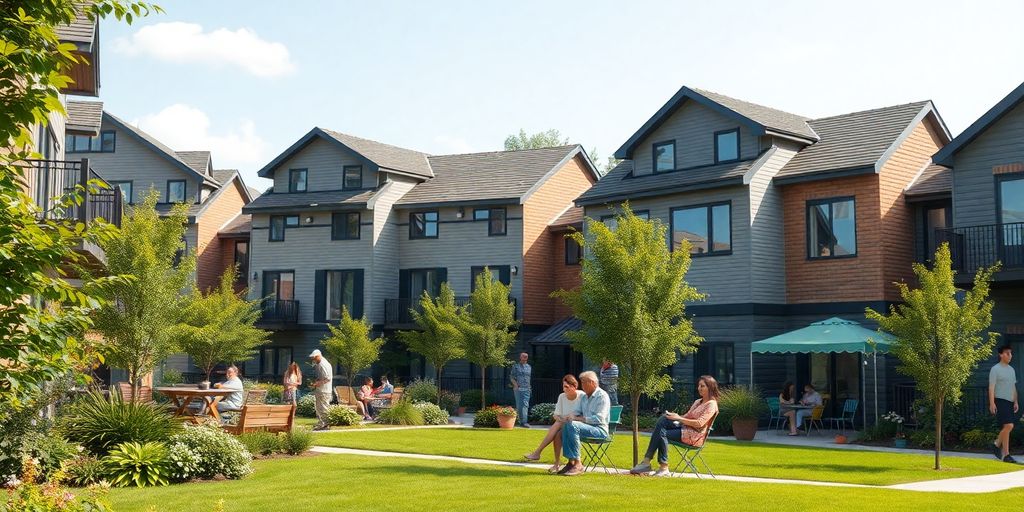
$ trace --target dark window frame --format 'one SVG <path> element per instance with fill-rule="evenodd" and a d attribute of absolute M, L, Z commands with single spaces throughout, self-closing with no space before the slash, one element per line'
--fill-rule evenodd
<path fill-rule="evenodd" d="M 166 185 L 166 202 L 173 204 L 186 203 L 188 202 L 187 189 L 187 180 L 167 180 Z M 176 184 L 181 182 L 182 186 L 182 197 L 181 201 L 171 201 L 171 188 L 172 184 Z"/>
<path fill-rule="evenodd" d="M 714 132 L 714 160 L 715 164 L 735 162 L 739 161 L 741 158 L 740 135 L 740 127 L 729 129 Z M 731 133 L 736 133 L 736 158 L 728 159 L 723 160 L 719 159 L 719 136 L 728 134 Z"/>
<path fill-rule="evenodd" d="M 293 168 L 289 169 L 288 180 L 288 193 L 306 193 L 308 190 L 308 168 Z M 292 177 L 301 172 L 303 179 L 302 178 L 303 190 L 297 190 L 297 184 Z"/>
<path fill-rule="evenodd" d="M 113 190 L 118 190 L 120 184 L 127 184 L 129 189 L 129 193 L 123 199 L 126 204 L 133 204 L 134 180 L 113 180 L 107 182 Z"/>
<path fill-rule="evenodd" d="M 835 197 L 807 200 L 805 204 L 805 256 L 807 260 L 829 260 L 840 259 L 855 258 L 859 255 L 858 229 L 856 215 L 856 201 L 855 196 L 838 196 Z M 829 204 L 829 222 L 834 225 L 834 220 L 833 203 L 851 201 L 853 205 L 854 235 L 854 241 L 855 249 L 852 254 L 835 255 L 835 245 L 831 243 L 829 256 L 812 256 L 811 235 L 811 212 L 813 207 L 824 204 Z M 834 232 L 833 226 L 829 227 Z"/>
<path fill-rule="evenodd" d="M 479 209 L 474 209 L 473 214 L 473 221 L 485 221 L 489 220 L 490 216 L 490 208 L 477 208 Z M 484 216 L 478 216 L 479 212 L 485 214 Z"/>
<path fill-rule="evenodd" d="M 116 152 L 116 130 L 103 130 L 98 135 L 93 136 L 66 134 L 64 144 L 66 153 L 112 153 Z M 109 134 L 111 142 L 111 147 L 108 151 L 103 149 L 103 139 Z M 85 138 L 85 148 L 80 149 L 78 144 L 79 138 Z M 99 149 L 92 149 L 92 144 L 95 139 L 99 145 Z"/>
<path fill-rule="evenodd" d="M 1001 226 L 1005 223 L 1003 217 L 1003 210 L 1002 185 L 1004 182 L 1013 181 L 1019 181 L 1024 180 L 1024 173 L 1018 172 L 995 175 L 994 179 L 996 206 L 996 223 Z"/>
<path fill-rule="evenodd" d="M 105 130 L 100 132 L 99 139 L 100 137 L 100 148 L 101 148 L 99 152 L 104 153 L 111 153 L 116 152 L 116 131 L 112 130 Z M 110 135 L 111 141 L 111 149 L 107 150 L 103 149 L 104 139 L 106 135 Z"/>
<path fill-rule="evenodd" d="M 487 221 L 488 236 L 507 236 L 508 231 L 507 226 L 508 219 L 507 208 L 488 208 L 484 209 L 475 209 L 473 221 Z M 503 229 L 499 232 L 494 230 L 494 224 L 496 217 L 494 213 L 501 210 L 501 220 Z M 477 212 L 487 212 L 486 218 L 477 218 Z"/>
<path fill-rule="evenodd" d="M 702 343 L 699 351 L 694 353 L 693 367 L 695 380 L 701 376 L 707 374 L 719 379 L 721 375 L 716 375 L 719 368 L 724 368 L 726 373 L 732 375 L 734 381 L 737 377 L 736 372 L 736 352 L 735 343 L 729 342 L 715 342 L 713 343 Z M 725 349 L 725 361 L 719 361 L 717 351 L 719 349 Z M 723 379 L 718 381 L 724 385 L 733 383 Z"/>
<path fill-rule="evenodd" d="M 289 214 L 291 215 L 271 215 L 269 219 L 268 234 L 268 242 L 280 242 L 285 241 L 286 236 L 285 234 L 289 227 L 298 227 L 300 222 L 299 215 Z M 280 238 L 274 238 L 274 223 L 276 219 L 280 219 L 281 227 Z M 291 219 L 294 218 L 295 222 L 293 226 L 289 226 L 289 219 Z"/>
<path fill-rule="evenodd" d="M 439 239 L 439 232 L 440 216 L 438 210 L 423 210 L 425 211 L 410 212 L 409 217 L 409 239 Z M 418 235 L 416 234 L 414 217 L 418 215 L 423 215 L 423 233 Z M 427 226 L 431 223 L 435 224 L 435 234 L 431 236 L 427 234 Z M 436 219 L 432 221 L 427 220 L 426 214 L 435 214 Z"/>
<path fill-rule="evenodd" d="M 691 257 L 729 256 L 733 254 L 733 238 L 732 213 L 732 207 L 731 200 L 721 201 L 669 208 L 669 246 L 670 252 L 674 252 L 676 245 L 674 239 L 674 213 L 681 210 L 698 209 L 704 208 L 707 212 L 708 245 L 709 251 L 705 253 L 690 253 Z M 724 251 L 717 251 L 711 250 L 716 240 L 714 236 L 714 227 L 713 208 L 717 206 L 724 206 L 728 206 L 729 212 L 729 249 Z"/>
<path fill-rule="evenodd" d="M 671 140 L 660 141 L 652 144 L 652 174 L 657 174 L 675 171 L 677 167 L 677 158 L 675 146 L 677 142 L 673 139 Z M 670 169 L 662 170 L 658 170 L 657 162 L 658 158 L 658 148 L 664 146 L 670 146 L 672 147 L 671 156 L 672 154 L 672 166 Z"/>
<path fill-rule="evenodd" d="M 286 353 L 290 355 L 285 359 L 288 364 L 295 361 L 294 356 L 295 352 L 293 346 L 284 347 L 264 346 L 259 348 L 259 370 L 258 375 L 262 376 L 283 377 L 285 372 L 278 373 L 277 370 L 281 368 L 281 363 L 282 355 Z M 272 353 L 272 365 L 274 372 L 270 373 L 263 372 L 266 360 L 265 356 L 268 351 Z M 287 363 L 283 366 L 287 371 Z"/>
<path fill-rule="evenodd" d="M 343 168 L 342 190 L 355 190 L 362 189 L 362 180 L 363 165 L 345 165 Z M 357 171 L 358 177 L 358 182 L 357 186 L 348 186 L 348 173 L 351 171 Z"/>
<path fill-rule="evenodd" d="M 573 238 L 565 235 L 564 240 L 564 251 L 565 253 L 564 258 L 566 266 L 579 266 L 583 259 L 583 247 Z M 574 255 L 574 258 L 570 258 L 570 255 Z"/>
<path fill-rule="evenodd" d="M 475 289 L 475 283 L 477 275 L 483 272 L 485 268 L 491 270 L 492 278 L 497 276 L 497 280 L 506 286 L 511 287 L 512 276 L 511 271 L 511 265 L 484 265 L 482 266 L 471 266 L 470 271 L 470 282 L 471 294 Z M 501 280 L 501 272 L 503 269 L 507 271 L 508 281 L 507 283 Z"/>
<path fill-rule="evenodd" d="M 275 270 L 264 270 L 262 273 L 263 282 L 261 284 L 262 288 L 261 289 L 262 297 L 267 298 L 269 293 L 267 289 L 268 275 L 272 275 L 277 274 L 280 282 L 280 274 L 291 274 L 293 286 L 292 293 L 292 299 L 278 299 L 279 294 L 269 298 L 272 300 L 286 300 L 295 301 L 296 293 L 295 285 L 296 283 L 296 273 L 294 269 L 289 269 L 279 270 L 273 269 Z"/>
<path fill-rule="evenodd" d="M 248 281 L 249 259 L 249 254 L 250 244 L 249 240 L 236 240 L 233 247 L 233 263 L 235 266 L 237 274 L 236 282 L 247 283 Z M 239 253 L 238 249 L 240 244 L 244 244 L 246 248 L 244 252 L 244 261 L 240 262 Z"/>
<path fill-rule="evenodd" d="M 357 240 L 361 238 L 361 212 L 333 212 L 331 220 L 331 240 Z M 339 236 L 339 218 L 343 218 L 347 228 L 350 223 L 349 220 L 354 214 L 356 229 L 355 236 L 349 236 L 348 229 L 343 229 Z"/>
<path fill-rule="evenodd" d="M 355 319 L 362 318 L 365 314 L 363 310 L 355 311 L 358 304 L 358 299 L 355 295 L 360 292 L 361 286 L 355 281 L 357 277 L 361 275 L 362 269 L 322 269 L 323 288 L 324 292 L 323 297 L 323 322 L 337 322 L 341 318 L 330 318 L 329 302 L 330 292 L 328 285 L 330 281 L 329 277 L 331 273 L 338 273 L 346 275 L 346 279 L 351 280 L 352 284 L 352 304 L 342 304 L 348 308 L 350 316 Z"/>
<path fill-rule="evenodd" d="M 643 220 L 650 220 L 650 214 L 649 210 L 634 210 L 633 213 L 636 216 L 645 216 Z M 613 219 L 619 215 L 616 213 L 602 215 L 600 218 L 600 223 L 607 225 L 606 221 L 609 219 Z M 616 229 L 617 227 L 617 221 L 616 223 Z"/>

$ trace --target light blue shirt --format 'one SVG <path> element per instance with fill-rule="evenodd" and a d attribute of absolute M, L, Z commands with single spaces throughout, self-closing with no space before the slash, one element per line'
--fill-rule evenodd
<path fill-rule="evenodd" d="M 220 384 L 220 388 L 223 389 L 233 390 L 234 392 L 229 395 L 222 400 L 222 403 L 231 408 L 241 408 L 243 405 L 243 386 L 242 381 L 236 377 L 235 378 L 226 380 Z"/>
<path fill-rule="evenodd" d="M 588 396 L 583 392 L 579 400 L 580 415 L 584 417 L 585 423 L 599 428 L 607 434 L 610 411 L 610 399 L 608 395 L 604 390 L 597 388 L 592 395 Z"/>
<path fill-rule="evenodd" d="M 392 394 L 394 390 L 394 389 L 393 385 L 389 382 L 382 386 L 378 394 Z"/>

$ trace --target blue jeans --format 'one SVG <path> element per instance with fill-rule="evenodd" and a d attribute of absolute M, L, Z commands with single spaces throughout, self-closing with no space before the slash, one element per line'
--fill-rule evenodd
<path fill-rule="evenodd" d="M 578 421 L 574 421 L 564 424 L 562 431 L 562 449 L 563 455 L 569 460 L 580 460 L 580 437 L 586 437 L 604 439 L 608 438 L 608 433 L 597 426 L 588 424 Z"/>
<path fill-rule="evenodd" d="M 520 426 L 521 425 L 528 425 L 529 406 L 531 391 L 532 390 L 520 388 L 514 391 L 514 394 L 516 406 L 516 410 Z"/>
<path fill-rule="evenodd" d="M 669 440 L 680 441 L 682 438 L 682 429 L 678 422 L 669 420 L 664 416 L 659 418 L 652 433 L 647 450 L 645 454 L 645 458 L 651 459 L 657 451 L 657 461 L 661 464 L 665 464 L 668 462 Z"/>
<path fill-rule="evenodd" d="M 607 384 L 600 387 L 608 394 L 610 401 L 610 405 L 613 407 L 619 405 L 618 399 L 617 384 Z"/>

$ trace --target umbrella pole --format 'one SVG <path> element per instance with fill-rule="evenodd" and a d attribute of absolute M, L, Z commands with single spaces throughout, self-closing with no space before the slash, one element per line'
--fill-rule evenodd
<path fill-rule="evenodd" d="M 862 409 L 862 418 L 863 428 L 867 428 L 866 417 L 866 384 L 865 379 L 866 373 L 864 368 L 866 361 L 866 353 L 862 352 L 862 356 L 865 360 L 860 363 L 860 379 L 862 387 L 862 398 L 864 399 L 865 405 Z"/>
<path fill-rule="evenodd" d="M 750 375 L 749 388 L 753 390 L 754 382 L 754 378 L 753 357 L 753 353 L 751 349 L 749 357 L 750 366 L 749 373 Z"/>
<path fill-rule="evenodd" d="M 874 383 L 875 387 L 874 392 L 874 407 L 875 419 L 876 425 L 878 420 L 878 400 L 877 377 L 877 351 L 874 351 L 873 354 L 874 378 Z"/>

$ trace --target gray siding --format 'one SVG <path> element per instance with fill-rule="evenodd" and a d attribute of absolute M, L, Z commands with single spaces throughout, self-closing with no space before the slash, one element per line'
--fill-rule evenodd
<path fill-rule="evenodd" d="M 342 149 L 335 145 L 321 139 L 317 138 L 292 157 L 282 162 L 274 171 L 274 193 L 287 193 L 289 182 L 289 169 L 307 168 L 307 190 L 311 192 L 320 191 L 341 190 L 343 183 L 343 168 L 347 165 L 363 165 L 363 188 L 375 188 L 377 179 L 375 171 L 354 153 Z"/>
<path fill-rule="evenodd" d="M 761 303 L 785 303 L 785 266 L 783 205 L 781 191 L 771 180 L 785 164 L 796 154 L 798 147 L 796 143 L 776 139 L 774 151 L 752 177 L 749 184 L 750 202 L 750 237 L 751 301 Z"/>
<path fill-rule="evenodd" d="M 402 215 L 400 211 L 393 209 L 393 204 L 416 185 L 416 180 L 400 176 L 392 176 L 390 180 L 374 198 L 373 221 L 373 257 L 372 278 L 368 286 L 368 300 L 373 303 L 372 315 L 367 317 L 376 325 L 382 324 L 384 320 L 384 304 L 386 299 L 398 298 L 399 294 L 399 277 L 400 239 L 403 234 L 407 237 L 408 232 L 397 225 Z"/>
<path fill-rule="evenodd" d="M 655 131 L 638 145 L 634 153 L 634 175 L 650 174 L 652 170 L 652 144 L 668 140 L 675 140 L 676 160 L 676 168 L 683 168 L 714 163 L 714 132 L 740 127 L 740 151 L 742 159 L 754 158 L 759 150 L 758 137 L 751 134 L 746 127 L 741 127 L 738 122 L 692 101 L 687 101 Z"/>
<path fill-rule="evenodd" d="M 997 222 L 995 181 L 992 170 L 993 166 L 1024 162 L 1024 106 L 1019 106 L 1001 119 L 965 148 L 955 157 L 953 174 L 953 217 L 954 227 L 993 224 Z"/>

